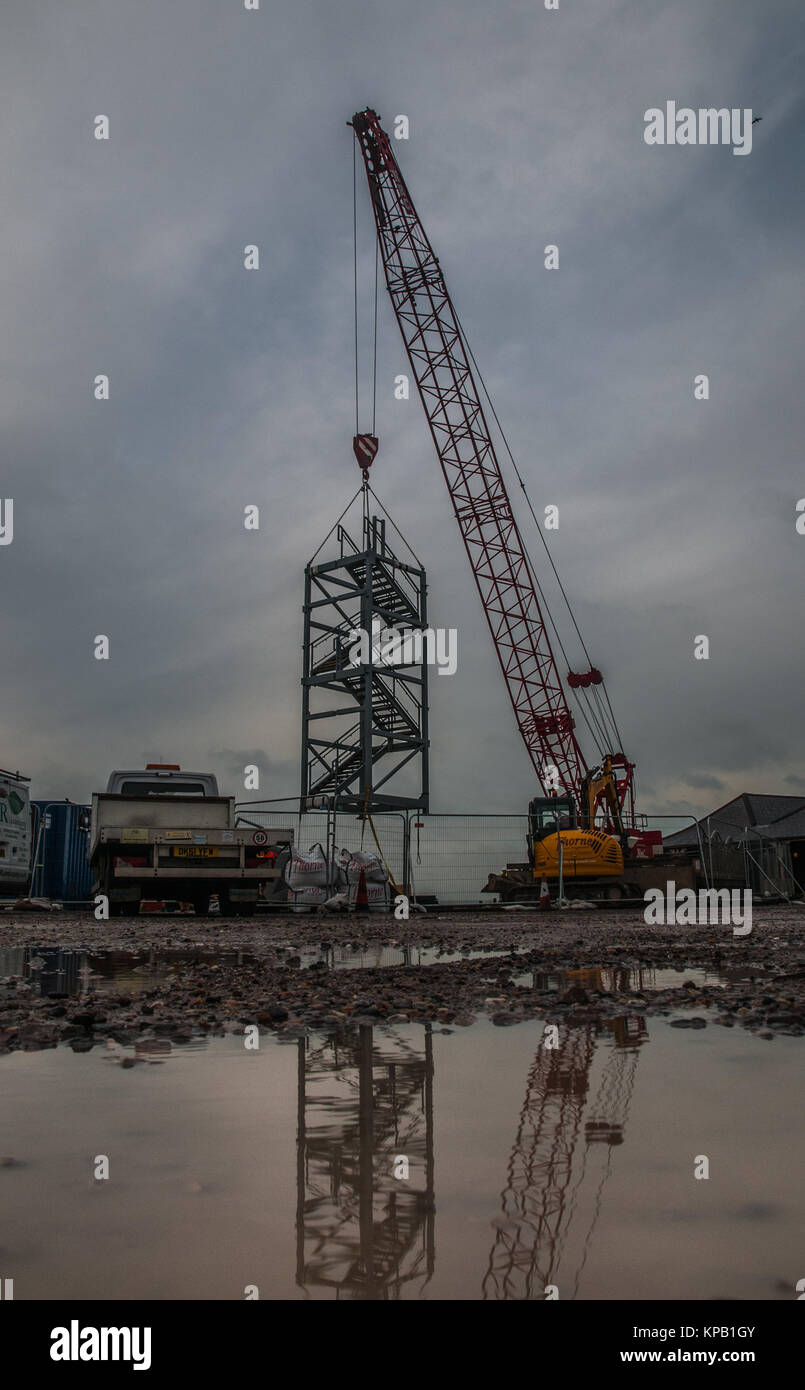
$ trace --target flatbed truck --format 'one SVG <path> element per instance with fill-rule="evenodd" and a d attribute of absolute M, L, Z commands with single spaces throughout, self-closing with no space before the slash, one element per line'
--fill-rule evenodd
<path fill-rule="evenodd" d="M 284 894 L 284 872 L 293 842 L 293 830 L 238 825 L 234 797 L 219 796 L 217 780 L 212 773 L 190 773 L 173 764 L 149 764 L 143 770 L 111 772 L 105 792 L 93 793 L 90 832 L 90 857 L 94 872 L 93 892 L 108 897 L 110 914 L 138 913 L 141 900 L 174 899 L 192 903 L 197 915 L 209 913 L 211 896 L 216 895 L 222 914 L 252 915 L 259 900 Z"/>

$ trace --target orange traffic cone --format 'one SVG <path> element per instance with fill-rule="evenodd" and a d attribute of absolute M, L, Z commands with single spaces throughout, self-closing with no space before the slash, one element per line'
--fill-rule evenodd
<path fill-rule="evenodd" d="M 539 906 L 541 910 L 550 909 L 552 905 L 547 882 L 544 877 L 541 881 L 539 901 Z"/>
<path fill-rule="evenodd" d="M 361 867 L 358 883 L 355 906 L 357 911 L 369 911 L 368 896 L 364 869 Z"/>

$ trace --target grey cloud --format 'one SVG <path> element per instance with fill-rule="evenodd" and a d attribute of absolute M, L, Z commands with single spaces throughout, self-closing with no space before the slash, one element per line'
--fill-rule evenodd
<path fill-rule="evenodd" d="M 805 775 L 800 729 L 803 668 L 799 630 L 805 539 L 795 533 L 795 500 L 804 495 L 801 294 L 803 195 L 798 163 L 801 110 L 787 1 L 728 0 L 564 5 L 553 15 L 537 4 L 413 3 L 266 5 L 254 15 L 207 0 L 110 6 L 97 0 L 31 7 L 12 0 L 0 68 L 10 116 L 3 130 L 6 365 L 0 384 L 5 433 L 3 495 L 15 497 L 15 542 L 0 551 L 16 593 L 6 610 L 2 760 L 32 774 L 35 795 L 83 797 L 146 747 L 213 770 L 237 792 L 236 748 L 261 749 L 269 769 L 266 796 L 297 791 L 302 569 L 359 482 L 352 455 L 352 149 L 344 121 L 363 104 L 411 118 L 411 138 L 397 152 L 538 510 L 551 501 L 561 508 L 553 549 L 595 662 L 603 669 L 648 808 L 707 809 L 716 789 L 770 791 Z M 394 402 L 391 381 L 406 366 L 390 307 L 380 303 L 378 455 L 372 483 L 428 569 L 432 620 L 459 629 L 459 673 L 431 684 L 434 806 L 519 811 L 534 788 L 418 401 Z M 669 97 L 697 105 L 750 105 L 763 114 L 751 156 L 735 160 L 726 148 L 650 149 L 642 142 L 643 110 Z M 365 189 L 358 187 L 363 286 L 372 280 L 373 234 Z M 109 404 L 94 403 L 90 383 L 103 370 L 112 378 Z M 90 136 L 95 113 L 109 114 L 113 138 L 105 146 Z M 111 662 L 92 659 L 94 634 L 111 636 Z M 693 401 L 692 377 L 710 374 L 711 401 Z M 260 272 L 241 269 L 245 244 L 261 245 Z M 542 269 L 542 246 L 560 244 L 560 271 Z M 261 531 L 243 531 L 243 506 L 261 506 Z M 710 635 L 710 661 L 693 660 L 693 637 Z M 369 296 L 362 295 L 362 346 L 369 348 Z"/>

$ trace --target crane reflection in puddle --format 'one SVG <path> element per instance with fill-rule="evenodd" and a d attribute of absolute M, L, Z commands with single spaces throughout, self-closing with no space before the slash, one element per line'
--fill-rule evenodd
<path fill-rule="evenodd" d="M 643 1015 L 623 1015 L 601 1021 L 558 1024 L 558 1045 L 553 1049 L 540 1044 L 530 1070 L 500 1202 L 500 1213 L 481 1290 L 484 1299 L 519 1300 L 577 1298 L 615 1148 L 622 1144 L 640 1048 L 649 1038 Z M 610 1033 L 595 1094 L 590 1093 L 590 1081 L 600 1033 Z"/>
<path fill-rule="evenodd" d="M 374 1300 L 421 1296 L 435 1271 L 434 1076 L 433 1041 L 429 1026 L 416 1041 L 385 1030 L 376 1041 L 369 1024 L 328 1036 L 325 1041 L 298 1039 L 296 1279 L 300 1288 L 332 1288 L 337 1298 Z M 482 1288 L 483 1299 L 545 1299 L 547 1286 L 556 1285 L 562 1298 L 577 1298 L 615 1149 L 622 1144 L 640 1048 L 649 1037 L 643 1016 L 624 1014 L 611 1019 L 559 1023 L 557 1047 L 538 1046 L 528 1077 Z M 403 1155 L 409 1164 L 407 1181 L 395 1176 L 395 1165 Z"/>

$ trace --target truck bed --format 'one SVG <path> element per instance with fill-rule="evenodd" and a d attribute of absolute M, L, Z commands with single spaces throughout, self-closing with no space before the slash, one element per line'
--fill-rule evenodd
<path fill-rule="evenodd" d="M 272 847 L 293 843 L 292 827 L 262 831 L 249 827 L 230 829 L 191 830 L 185 827 L 130 827 L 108 826 L 100 829 L 98 845 L 110 845 L 113 856 L 114 877 L 118 879 L 187 879 L 189 873 L 194 878 L 220 879 L 224 878 L 265 879 L 278 873 L 279 868 Z"/>
<path fill-rule="evenodd" d="M 90 855 L 94 856 L 100 844 L 113 840 L 121 840 L 123 831 L 138 830 L 171 831 L 175 835 L 185 830 L 190 838 L 193 832 L 234 829 L 234 805 L 232 797 L 135 797 L 106 793 L 94 793 L 92 800 Z"/>

